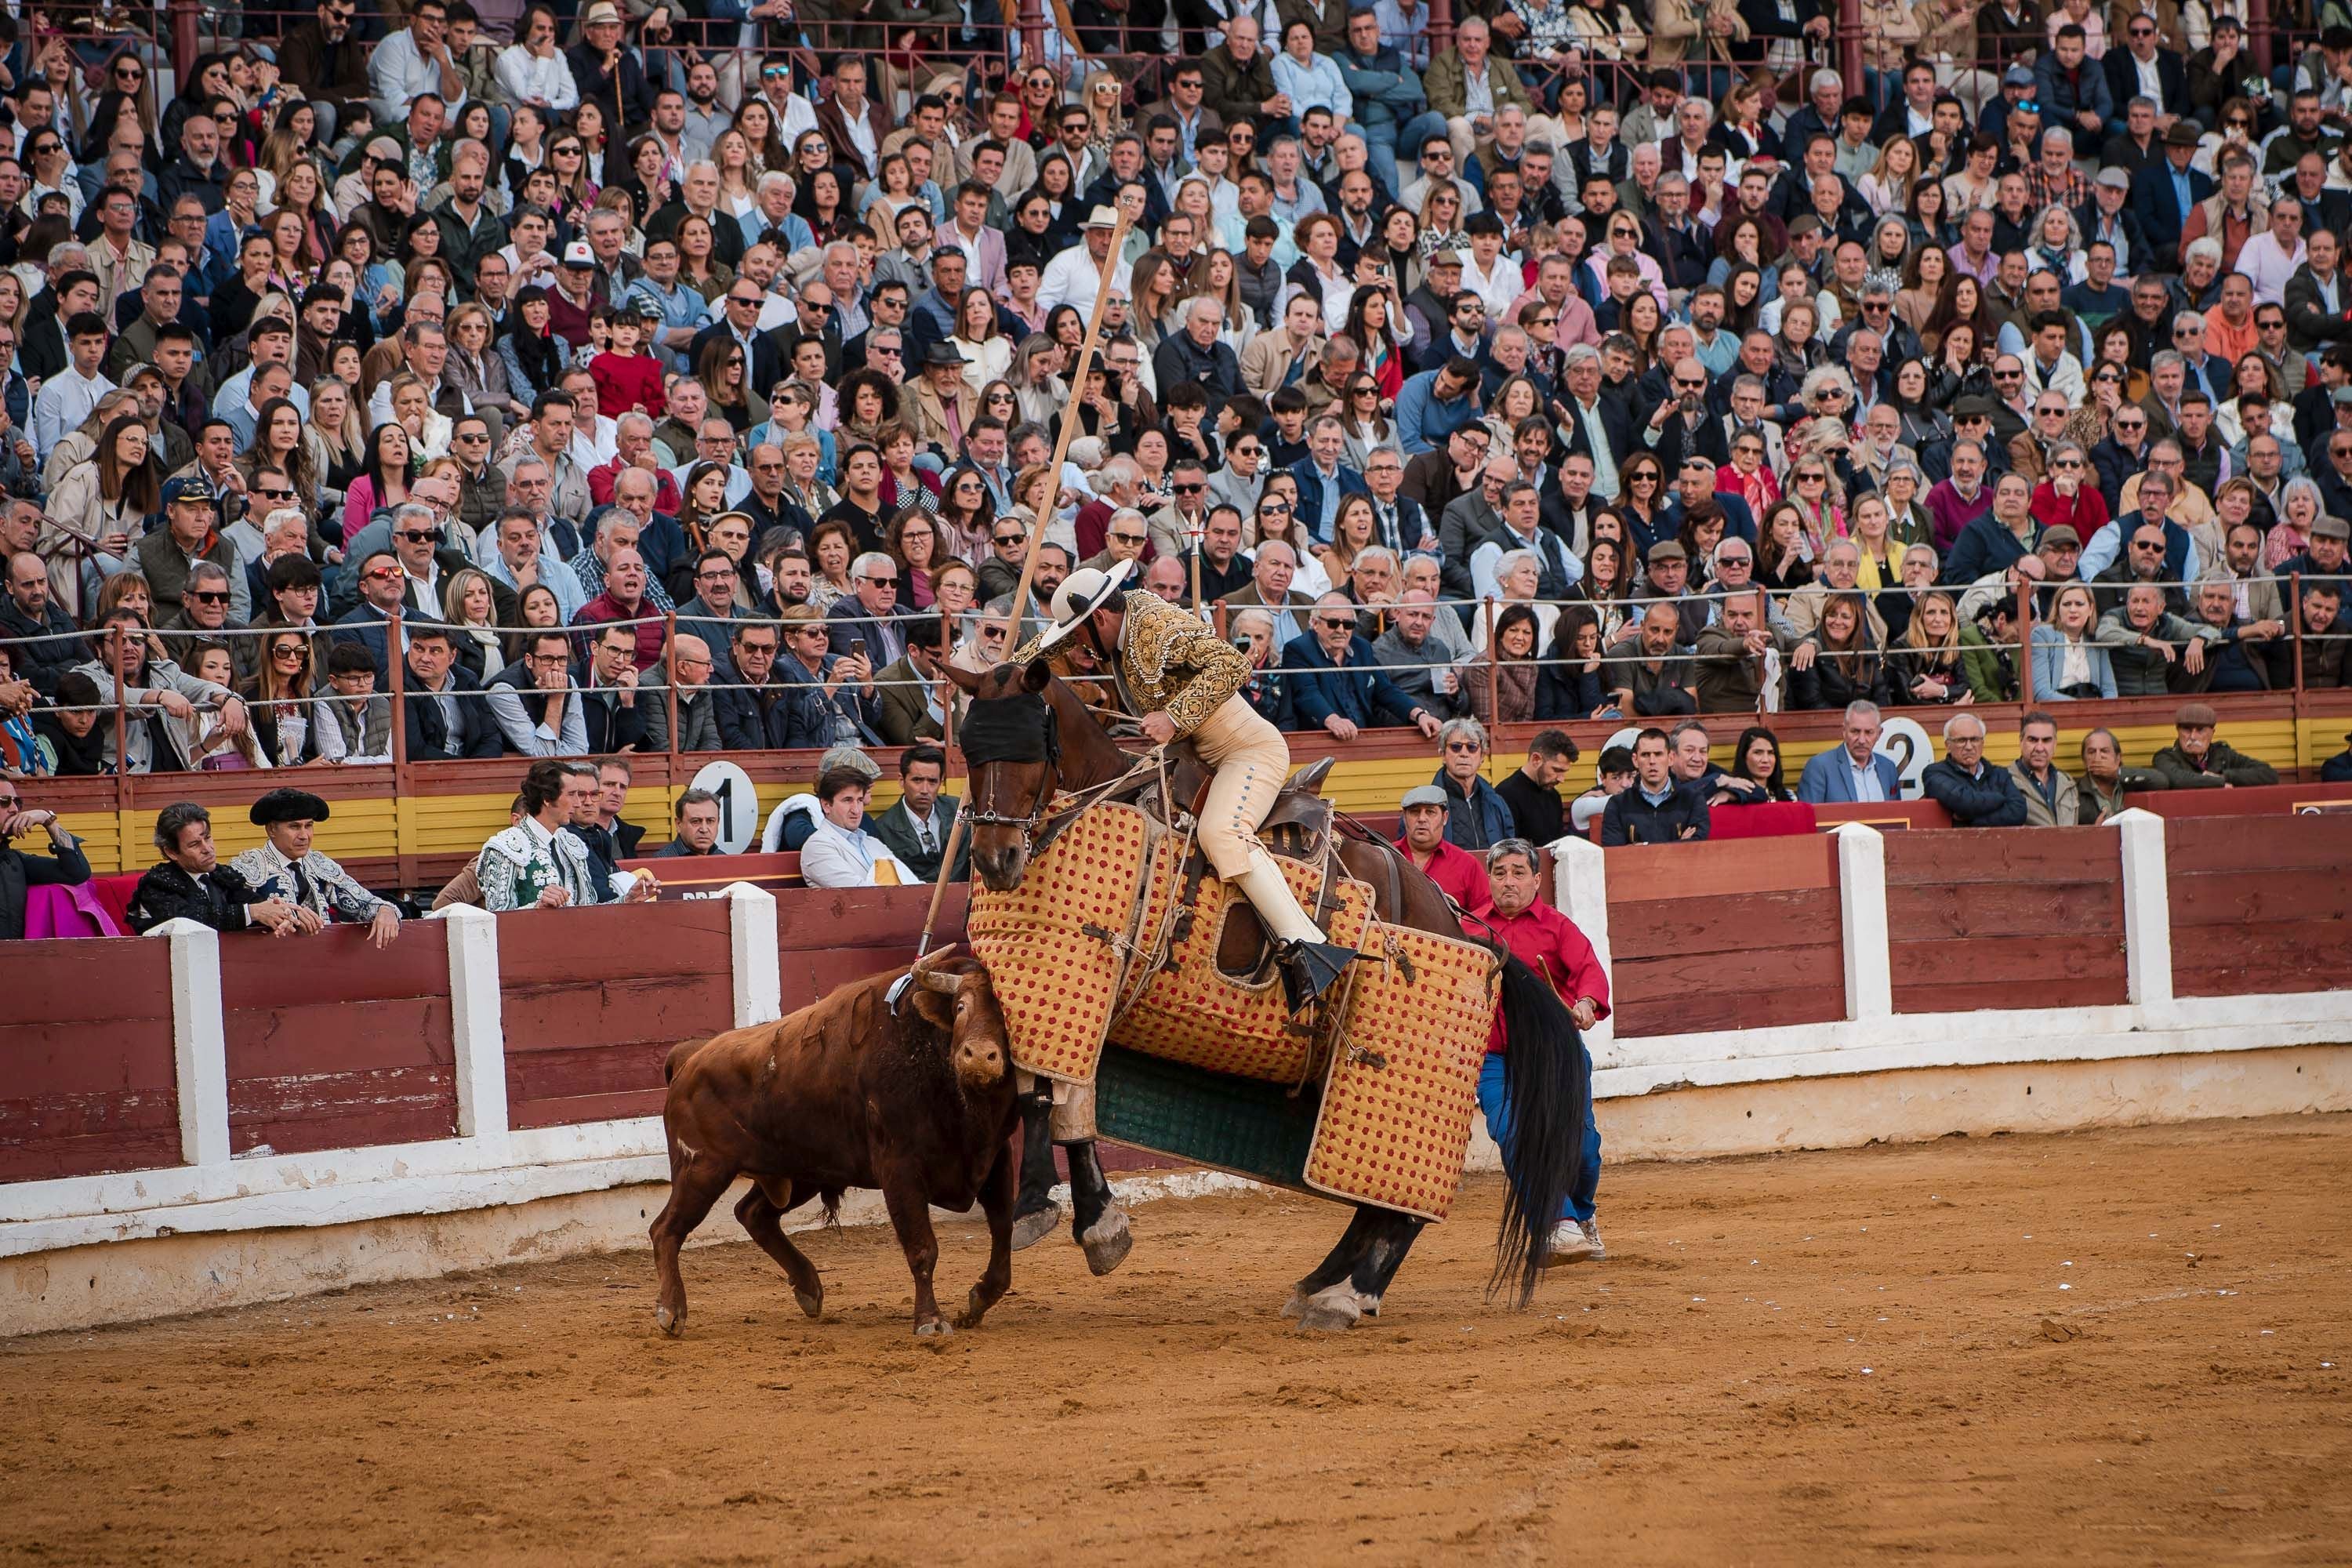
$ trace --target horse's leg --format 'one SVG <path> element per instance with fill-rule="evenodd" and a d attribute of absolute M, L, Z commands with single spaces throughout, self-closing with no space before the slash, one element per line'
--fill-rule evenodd
<path fill-rule="evenodd" d="M 970 1291 L 965 1311 L 955 1320 L 956 1328 L 977 1328 L 986 1313 L 1008 1290 L 1011 1279 L 1011 1258 L 1016 1173 L 1013 1156 L 1008 1147 L 1000 1143 L 995 1160 L 982 1184 L 979 1197 L 990 1229 L 991 1246 L 990 1260 L 981 1279 Z"/>
<path fill-rule="evenodd" d="M 690 1154 L 679 1162 L 677 1147 L 673 1143 L 673 1186 L 669 1200 L 649 1226 L 658 1284 L 656 1324 L 666 1333 L 674 1337 L 683 1332 L 687 1308 L 678 1256 L 684 1240 L 698 1226 L 734 1178 L 735 1170 L 707 1154 Z"/>
<path fill-rule="evenodd" d="M 1381 1299 L 1426 1222 L 1419 1217 L 1391 1211 L 1377 1211 L 1381 1221 L 1350 1279 L 1365 1316 L 1378 1317 Z"/>
<path fill-rule="evenodd" d="M 1294 1318 L 1303 1316 L 1312 1298 L 1351 1275 L 1365 1245 L 1367 1227 L 1376 1212 L 1367 1205 L 1358 1205 L 1342 1236 L 1320 1264 L 1295 1285 L 1291 1298 L 1283 1310 L 1283 1316 Z"/>
<path fill-rule="evenodd" d="M 1022 1142 L 1018 1192 L 1015 1204 L 1011 1244 L 1015 1251 L 1026 1248 L 1051 1233 L 1061 1219 L 1061 1209 L 1050 1195 L 1056 1180 L 1051 1133 L 1051 1086 L 1047 1080 L 1038 1079 L 1034 1091 L 1018 1097 Z"/>
<path fill-rule="evenodd" d="M 811 1261 L 790 1240 L 780 1226 L 781 1216 L 817 1195 L 817 1188 L 792 1183 L 781 1183 L 782 1196 L 767 1182 L 756 1181 L 735 1209 L 737 1218 L 756 1243 L 785 1271 L 801 1310 L 813 1320 L 821 1316 L 824 1296 L 822 1279 Z"/>
<path fill-rule="evenodd" d="M 1070 1170 L 1074 1213 L 1073 1237 L 1085 1253 L 1091 1272 L 1097 1277 L 1111 1273 L 1131 1250 L 1132 1237 L 1127 1215 L 1117 1202 L 1099 1161 L 1094 1139 L 1065 1144 Z"/>

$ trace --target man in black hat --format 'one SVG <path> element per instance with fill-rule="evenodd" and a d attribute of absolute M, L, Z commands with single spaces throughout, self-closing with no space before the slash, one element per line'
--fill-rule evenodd
<path fill-rule="evenodd" d="M 945 461 L 953 462 L 962 448 L 964 438 L 979 412 L 977 394 L 964 375 L 964 362 L 961 353 L 947 342 L 934 341 L 927 346 L 920 361 L 921 381 L 902 390 L 901 411 L 919 440 L 934 447 Z"/>
<path fill-rule="evenodd" d="M 2216 191 L 2213 177 L 2189 166 L 2200 144 L 2199 128 L 2185 119 L 2176 121 L 2165 134 L 2164 159 L 2143 169 L 2134 182 L 2130 207 L 2149 241 L 2149 271 L 2170 271 L 2178 267 L 2180 238 L 2189 213 Z"/>
<path fill-rule="evenodd" d="M 321 925 L 331 921 L 369 924 L 373 945 L 381 951 L 398 935 L 402 921 L 395 908 L 360 887 L 334 860 L 312 847 L 316 824 L 329 818 L 329 803 L 314 794 L 289 786 L 268 790 L 248 810 L 249 820 L 265 830 L 266 842 L 236 857 L 229 865 L 255 891 L 316 916 Z"/>

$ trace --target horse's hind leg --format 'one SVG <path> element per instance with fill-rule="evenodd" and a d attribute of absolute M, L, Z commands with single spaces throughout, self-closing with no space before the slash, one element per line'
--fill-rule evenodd
<path fill-rule="evenodd" d="M 1359 1204 L 1349 1224 L 1323 1262 L 1297 1284 L 1282 1315 L 1299 1319 L 1302 1329 L 1342 1329 L 1354 1326 L 1365 1309 L 1355 1292 L 1353 1278 L 1386 1216 L 1386 1212 Z"/>
<path fill-rule="evenodd" d="M 1098 1159 L 1096 1142 L 1090 1140 L 1066 1144 L 1070 1171 L 1074 1211 L 1073 1228 L 1075 1239 L 1085 1253 L 1091 1272 L 1097 1277 L 1111 1273 L 1132 1249 L 1132 1237 L 1126 1214 L 1118 1205 Z"/>
<path fill-rule="evenodd" d="M 730 1184 L 735 1170 L 702 1154 L 688 1154 L 681 1161 L 673 1144 L 673 1186 L 669 1200 L 649 1226 L 658 1284 L 656 1322 L 663 1331 L 675 1337 L 683 1331 L 687 1307 L 678 1256 L 683 1243 Z"/>
<path fill-rule="evenodd" d="M 1392 1211 L 1378 1210 L 1375 1227 L 1368 1245 L 1352 1271 L 1349 1281 L 1364 1315 L 1378 1317 L 1381 1299 L 1426 1222 L 1419 1218 Z"/>
<path fill-rule="evenodd" d="M 781 1226 L 781 1215 L 819 1195 L 815 1187 L 757 1178 L 736 1207 L 736 1216 L 750 1236 L 786 1273 L 796 1300 L 803 1313 L 814 1320 L 822 1314 L 824 1293 L 821 1277 L 810 1260 L 793 1244 Z"/>

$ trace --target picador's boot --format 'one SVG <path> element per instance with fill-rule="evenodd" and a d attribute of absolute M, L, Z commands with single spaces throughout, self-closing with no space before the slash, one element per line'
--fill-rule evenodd
<path fill-rule="evenodd" d="M 1050 1195 L 1056 1178 L 1050 1126 L 1051 1086 L 1041 1079 L 1036 1093 L 1021 1097 L 1022 1163 L 1012 1241 L 1013 1250 L 1024 1249 L 1052 1233 L 1061 1221 L 1062 1210 Z"/>
<path fill-rule="evenodd" d="M 1344 975 L 1347 966 L 1359 956 L 1356 950 L 1327 942 L 1294 940 L 1281 943 L 1276 952 L 1287 1009 L 1294 1015 L 1322 999 Z"/>

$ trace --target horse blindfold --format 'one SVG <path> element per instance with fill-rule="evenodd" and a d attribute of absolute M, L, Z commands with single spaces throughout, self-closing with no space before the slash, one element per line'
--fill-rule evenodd
<path fill-rule="evenodd" d="M 956 739 L 970 767 L 998 762 L 1030 763 L 1058 761 L 1058 739 L 1054 711 L 1042 696 L 1022 692 L 971 703 L 957 731 Z"/>

